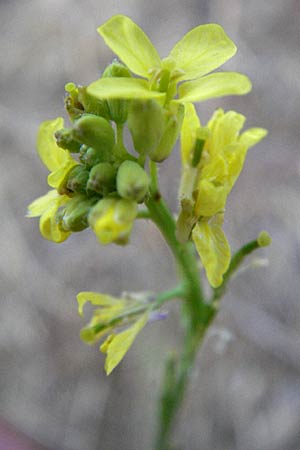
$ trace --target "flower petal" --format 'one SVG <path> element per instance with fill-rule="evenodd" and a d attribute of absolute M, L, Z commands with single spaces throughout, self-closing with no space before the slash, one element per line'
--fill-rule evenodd
<path fill-rule="evenodd" d="M 50 186 L 59 190 L 60 192 L 60 189 L 64 183 L 71 169 L 77 165 L 78 165 L 78 161 L 77 163 L 71 156 L 68 152 L 67 157 L 67 158 L 63 164 L 54 171 L 49 174 L 47 178 L 47 181 L 49 185 Z"/>
<path fill-rule="evenodd" d="M 161 60 L 155 48 L 147 36 L 140 27 L 133 22 L 130 18 L 121 15 L 114 16 L 97 29 L 98 33 L 102 36 L 105 42 L 111 49 L 123 62 L 133 72 L 143 77 L 150 78 L 149 70 L 155 67 L 159 68 L 161 65 Z"/>
<path fill-rule="evenodd" d="M 247 148 L 249 148 L 253 146 L 262 140 L 268 133 L 269 132 L 265 129 L 261 128 L 253 128 L 246 130 L 240 137 L 239 142 L 243 145 L 247 146 Z"/>
<path fill-rule="evenodd" d="M 210 285 L 215 288 L 221 285 L 223 280 L 223 275 L 229 267 L 231 253 L 229 244 L 225 235 L 222 229 L 222 223 L 223 219 L 222 215 L 217 215 L 209 222 L 205 221 L 201 221 L 197 223 L 193 230 L 192 235 L 195 244 L 206 272 Z"/>
<path fill-rule="evenodd" d="M 42 161 L 47 168 L 51 171 L 55 170 L 61 166 L 68 156 L 68 152 L 57 145 L 54 135 L 54 133 L 60 129 L 64 126 L 64 119 L 59 117 L 53 120 L 46 121 L 41 124 L 39 128 L 37 139 L 37 147 L 38 153 Z"/>
<path fill-rule="evenodd" d="M 116 77 L 112 78 L 102 78 L 90 84 L 87 89 L 88 94 L 99 99 L 146 99 L 159 98 L 163 99 L 166 94 L 156 91 L 150 90 L 146 81 L 141 79 L 133 78 L 121 78 Z"/>
<path fill-rule="evenodd" d="M 203 101 L 212 98 L 220 97 L 228 95 L 241 95 L 249 93 L 252 86 L 248 77 L 242 74 L 234 72 L 216 72 L 218 73 L 211 74 L 194 81 L 183 83 L 179 88 L 179 102 L 190 102 Z"/>
<path fill-rule="evenodd" d="M 52 206 L 53 202 L 54 201 L 59 198 L 59 195 L 56 190 L 50 190 L 48 193 L 34 200 L 28 207 L 28 211 L 26 215 L 26 217 L 30 218 L 37 217 L 41 216 L 44 212 Z"/>
<path fill-rule="evenodd" d="M 216 24 L 208 24 L 198 26 L 187 33 L 173 48 L 169 56 L 175 60 L 176 68 L 184 71 L 184 75 L 180 77 L 180 80 L 186 80 L 198 78 L 210 72 L 220 66 L 233 56 L 236 52 L 236 46 L 226 34 L 222 27 Z"/>
<path fill-rule="evenodd" d="M 109 335 L 105 342 L 101 345 L 100 350 L 106 354 L 105 369 L 108 376 L 112 371 L 120 362 L 123 358 L 133 343 L 138 334 L 148 321 L 148 313 L 146 313 L 137 321 L 129 328 L 121 332 L 121 333 Z"/>
<path fill-rule="evenodd" d="M 200 180 L 198 187 L 198 193 L 196 202 L 195 207 L 195 213 L 196 217 L 204 216 L 205 217 L 210 217 L 224 210 L 227 197 L 227 191 L 225 185 L 217 185 L 206 179 L 202 179 L 204 180 Z"/>
<path fill-rule="evenodd" d="M 89 302 L 93 305 L 102 306 L 109 306 L 122 305 L 124 302 L 120 299 L 110 296 L 110 295 L 93 292 L 81 292 L 77 295 L 78 307 L 78 311 L 79 315 L 83 316 L 83 308 L 86 303 Z"/>
<path fill-rule="evenodd" d="M 59 202 L 56 202 L 48 209 L 43 213 L 40 219 L 40 225 L 39 223 L 40 232 L 45 239 L 58 243 L 60 243 L 64 241 L 70 236 L 71 232 L 66 232 L 60 229 L 59 225 L 56 220 L 56 214 L 60 204 Z"/>
<path fill-rule="evenodd" d="M 197 130 L 201 125 L 197 113 L 193 104 L 188 102 L 185 106 L 185 112 L 182 126 L 181 131 L 181 155 L 183 164 L 184 164 L 190 161 L 191 152 L 194 150 L 195 143 L 197 135 Z"/>

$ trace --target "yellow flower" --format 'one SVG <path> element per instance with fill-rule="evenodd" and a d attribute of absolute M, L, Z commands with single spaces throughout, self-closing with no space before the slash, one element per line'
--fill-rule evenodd
<path fill-rule="evenodd" d="M 94 231 L 101 244 L 108 244 L 113 242 L 119 244 L 127 244 L 131 230 L 138 211 L 137 203 L 135 201 L 117 198 L 103 198 L 91 210 L 88 219 L 90 225 Z"/>
<path fill-rule="evenodd" d="M 81 330 L 81 339 L 88 344 L 93 344 L 98 341 L 106 335 L 107 337 L 100 347 L 101 352 L 106 353 L 105 370 L 108 376 L 112 371 L 121 361 L 133 343 L 137 335 L 146 324 L 149 317 L 148 308 L 147 304 L 127 295 L 125 298 L 118 298 L 103 294 L 92 292 L 82 292 L 77 295 L 79 315 L 83 315 L 83 307 L 88 302 L 95 306 L 101 307 L 96 309 L 91 320 L 87 326 Z"/>
<path fill-rule="evenodd" d="M 27 217 L 40 217 L 40 221 L 39 225 L 41 234 L 45 239 L 53 241 L 57 243 L 61 243 L 67 239 L 71 233 L 64 231 L 60 228 L 57 220 L 56 219 L 56 215 L 59 208 L 66 205 L 71 199 L 65 195 L 59 195 L 56 190 L 51 190 L 45 195 L 40 197 L 35 200 L 28 206 L 28 210 Z"/>
<path fill-rule="evenodd" d="M 224 212 L 227 198 L 243 167 L 248 149 L 257 143 L 266 136 L 267 130 L 260 128 L 251 128 L 240 134 L 246 117 L 233 111 L 225 112 L 219 108 L 213 115 L 206 128 L 202 128 L 193 104 L 187 104 L 181 135 L 181 148 L 183 171 L 180 192 L 180 199 L 183 208 L 178 221 L 178 234 L 185 237 L 189 235 L 192 229 L 192 237 L 206 271 L 209 282 L 214 288 L 222 284 L 223 276 L 230 264 L 230 247 L 222 228 Z M 195 159 L 195 153 L 201 142 L 201 155 Z M 187 216 L 189 220 L 189 228 L 184 227 Z"/>
<path fill-rule="evenodd" d="M 29 205 L 27 217 L 40 217 L 40 232 L 45 239 L 60 243 L 67 239 L 71 233 L 61 230 L 56 219 L 57 212 L 60 207 L 66 205 L 70 199 L 65 193 L 63 187 L 65 181 L 70 171 L 77 163 L 70 155 L 68 151 L 61 148 L 56 144 L 54 133 L 65 125 L 62 118 L 58 118 L 53 120 L 43 122 L 40 126 L 37 139 L 37 151 L 43 163 L 51 172 L 48 177 L 48 184 L 55 189 L 50 191 L 45 195 L 36 199 Z"/>
<path fill-rule="evenodd" d="M 177 82 L 183 82 L 178 89 L 178 102 L 186 102 L 201 101 L 211 98 L 227 95 L 239 95 L 248 93 L 251 89 L 251 83 L 245 75 L 233 72 L 220 72 L 208 75 L 213 70 L 219 67 L 234 55 L 236 51 L 236 47 L 220 25 L 214 24 L 200 25 L 188 32 L 172 49 L 168 57 L 161 59 L 155 48 L 142 29 L 129 18 L 122 15 L 116 15 L 97 29 L 99 33 L 110 48 L 131 71 L 144 79 L 130 78 L 102 78 L 92 83 L 88 88 L 88 93 L 100 99 L 105 98 L 143 99 L 155 98 L 170 101 L 177 93 Z"/>
<path fill-rule="evenodd" d="M 55 137 L 55 132 L 63 128 L 64 126 L 64 121 L 62 118 L 46 121 L 40 125 L 37 138 L 37 147 L 38 153 L 43 163 L 49 170 L 51 172 L 48 177 L 48 185 L 57 189 L 59 193 L 63 193 L 63 185 L 70 170 L 78 163 L 73 159 L 68 151 L 59 147 L 56 142 Z"/>

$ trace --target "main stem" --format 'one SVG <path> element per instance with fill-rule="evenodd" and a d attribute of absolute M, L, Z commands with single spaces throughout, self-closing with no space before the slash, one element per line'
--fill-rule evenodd
<path fill-rule="evenodd" d="M 159 190 L 155 163 L 151 163 L 150 167 L 152 183 L 149 198 L 146 202 L 151 218 L 161 232 L 172 252 L 176 262 L 179 275 L 182 281 L 183 291 L 182 298 L 184 303 L 187 327 L 183 350 L 179 359 L 173 357 L 167 362 L 160 405 L 160 417 L 156 441 L 155 450 L 168 450 L 171 430 L 178 410 L 182 402 L 191 370 L 193 366 L 197 352 L 206 330 L 214 317 L 215 311 L 213 307 L 205 302 L 201 284 L 197 260 L 194 249 L 191 243 L 181 244 L 176 237 L 176 225 L 172 214 L 161 197 Z"/>

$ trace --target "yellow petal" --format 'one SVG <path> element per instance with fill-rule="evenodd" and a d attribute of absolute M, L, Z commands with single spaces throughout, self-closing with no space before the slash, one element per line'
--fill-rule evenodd
<path fill-rule="evenodd" d="M 57 189 L 60 193 L 60 190 L 66 181 L 68 175 L 72 168 L 79 164 L 71 157 L 69 153 L 68 153 L 66 158 L 64 162 L 54 171 L 49 174 L 47 180 L 48 184 L 52 187 Z"/>
<path fill-rule="evenodd" d="M 184 164 L 190 161 L 191 152 L 194 150 L 195 143 L 197 135 L 197 130 L 201 125 L 197 113 L 193 104 L 188 102 L 185 106 L 185 112 L 182 126 L 181 131 L 181 152 L 182 160 L 183 164 Z"/>
<path fill-rule="evenodd" d="M 114 16 L 97 29 L 98 32 L 103 38 L 106 43 L 111 49 L 123 62 L 133 72 L 143 77 L 150 78 L 151 75 L 149 70 L 153 68 L 159 68 L 161 65 L 161 60 L 155 48 L 148 37 L 139 26 L 134 23 L 130 18 L 121 15 Z"/>
<path fill-rule="evenodd" d="M 154 99 L 152 98 L 160 99 L 164 98 L 165 94 L 160 92 L 149 89 L 149 83 L 144 80 L 139 79 L 135 78 L 124 78 L 126 77 L 119 78 L 116 77 L 112 78 L 101 78 L 95 81 L 88 86 L 87 89 L 88 94 L 101 100 L 104 99 Z"/>
<path fill-rule="evenodd" d="M 240 95 L 247 94 L 251 89 L 251 83 L 247 76 L 234 72 L 219 72 L 202 77 L 194 81 L 186 82 L 180 85 L 178 92 L 179 92 L 179 101 L 184 102 L 194 102 L 203 101 L 212 98 L 221 97 L 229 95 Z"/>
<path fill-rule="evenodd" d="M 41 234 L 46 239 L 58 243 L 60 243 L 64 241 L 70 236 L 71 232 L 66 232 L 61 230 L 56 220 L 56 214 L 59 206 L 61 205 L 57 202 L 54 204 L 42 214 L 39 225 Z"/>
<path fill-rule="evenodd" d="M 109 295 L 93 292 L 85 291 L 86 292 L 81 292 L 77 295 L 78 307 L 78 312 L 82 317 L 83 313 L 83 309 L 84 305 L 88 302 L 92 304 L 92 305 L 103 306 L 111 306 L 120 305 L 124 303 L 123 301 L 117 298 L 113 297 Z"/>
<path fill-rule="evenodd" d="M 28 211 L 26 215 L 26 217 L 32 218 L 41 216 L 43 213 L 53 205 L 53 201 L 55 201 L 60 197 L 56 190 L 50 190 L 48 193 L 34 200 L 28 207 Z"/>
<path fill-rule="evenodd" d="M 200 25 L 194 28 L 189 32 L 175 45 L 170 54 L 176 64 L 176 68 L 184 72 L 184 75 L 180 77 L 180 80 L 186 80 L 200 77 L 210 72 L 220 66 L 236 53 L 236 46 L 230 39 L 220 25 L 214 24 Z"/>
<path fill-rule="evenodd" d="M 253 128 L 246 130 L 240 137 L 240 138 L 239 142 L 243 145 L 247 146 L 247 148 L 249 148 L 253 146 L 262 140 L 268 133 L 269 132 L 265 129 L 261 128 Z"/>
<path fill-rule="evenodd" d="M 229 112 L 217 115 L 215 119 L 214 118 L 208 123 L 209 128 L 213 128 L 213 132 L 211 134 L 211 138 L 209 141 L 209 152 L 211 155 L 215 155 L 219 154 L 224 151 L 225 147 L 233 143 L 237 142 L 238 136 L 240 130 L 243 126 L 246 119 L 244 116 L 234 111 L 227 111 Z"/>
<path fill-rule="evenodd" d="M 50 171 L 54 171 L 60 167 L 68 157 L 68 152 L 57 145 L 55 140 L 54 133 L 60 129 L 64 126 L 64 119 L 59 117 L 53 120 L 46 121 L 41 124 L 39 128 L 37 139 L 37 147 L 38 153 L 41 159 L 44 164 Z"/>
<path fill-rule="evenodd" d="M 224 274 L 227 270 L 229 266 L 231 253 L 229 244 L 225 235 L 222 229 L 222 215 L 219 215 L 211 219 L 210 223 L 206 221 L 201 221 L 197 223 L 192 232 L 192 237 L 195 244 L 203 265 L 205 269 L 208 280 L 212 287 L 216 288 L 222 284 Z"/>
<path fill-rule="evenodd" d="M 100 350 L 106 354 L 105 369 L 108 376 L 112 371 L 120 362 L 123 358 L 133 343 L 138 334 L 148 321 L 148 313 L 146 313 L 136 322 L 129 328 L 122 332 L 115 335 L 110 335 L 105 342 L 101 345 Z"/>
<path fill-rule="evenodd" d="M 222 185 L 216 185 L 212 182 L 204 179 L 199 182 L 197 199 L 195 206 L 195 214 L 197 218 L 202 216 L 206 217 L 210 217 L 224 210 L 227 196 L 226 188 Z"/>

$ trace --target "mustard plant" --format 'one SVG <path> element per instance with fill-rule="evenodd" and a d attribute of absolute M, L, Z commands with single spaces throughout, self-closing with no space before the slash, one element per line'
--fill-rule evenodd
<path fill-rule="evenodd" d="M 247 76 L 234 72 L 212 72 L 235 54 L 236 47 L 221 26 L 214 24 L 200 25 L 188 32 L 173 48 L 167 58 L 162 58 L 144 32 L 128 17 L 118 14 L 98 28 L 98 32 L 117 57 L 103 72 L 99 79 L 86 86 L 78 86 L 71 82 L 66 85 L 65 107 L 71 124 L 66 127 L 62 118 L 46 121 L 40 125 L 37 141 L 38 155 L 49 170 L 48 183 L 52 190 L 30 203 L 28 210 L 28 217 L 39 217 L 40 232 L 44 238 L 60 244 L 72 234 L 90 227 L 101 245 L 113 243 L 123 245 L 128 243 L 135 219 L 150 220 L 157 226 L 173 254 L 178 270 L 178 286 L 160 293 L 124 294 L 117 298 L 107 294 L 85 291 L 77 295 L 79 315 L 83 315 L 84 305 L 89 301 L 95 308 L 91 320 L 81 331 L 81 339 L 88 344 L 101 343 L 100 349 L 105 355 L 105 370 L 108 375 L 117 367 L 141 331 L 168 301 L 178 299 L 182 301 L 185 327 L 185 336 L 181 353 L 168 358 L 161 393 L 154 450 L 167 450 L 171 448 L 171 433 L 176 415 L 184 398 L 184 394 L 197 352 L 208 329 L 220 308 L 220 301 L 227 288 L 231 278 L 247 255 L 259 248 L 270 244 L 271 237 L 264 231 L 232 255 L 229 243 L 223 229 L 224 216 L 227 198 L 242 170 L 248 150 L 266 136 L 267 132 L 264 128 L 252 128 L 242 131 L 246 118 L 238 112 L 217 109 L 205 126 L 200 121 L 193 103 L 228 95 L 245 95 L 251 90 L 251 83 Z M 178 139 L 180 143 L 182 167 L 178 198 L 178 211 L 175 215 L 166 204 L 159 186 L 158 168 L 171 154 Z M 122 136 L 126 126 L 132 138 L 131 148 L 126 147 Z M 211 288 L 210 295 L 205 294 L 202 285 L 204 271 Z"/>

